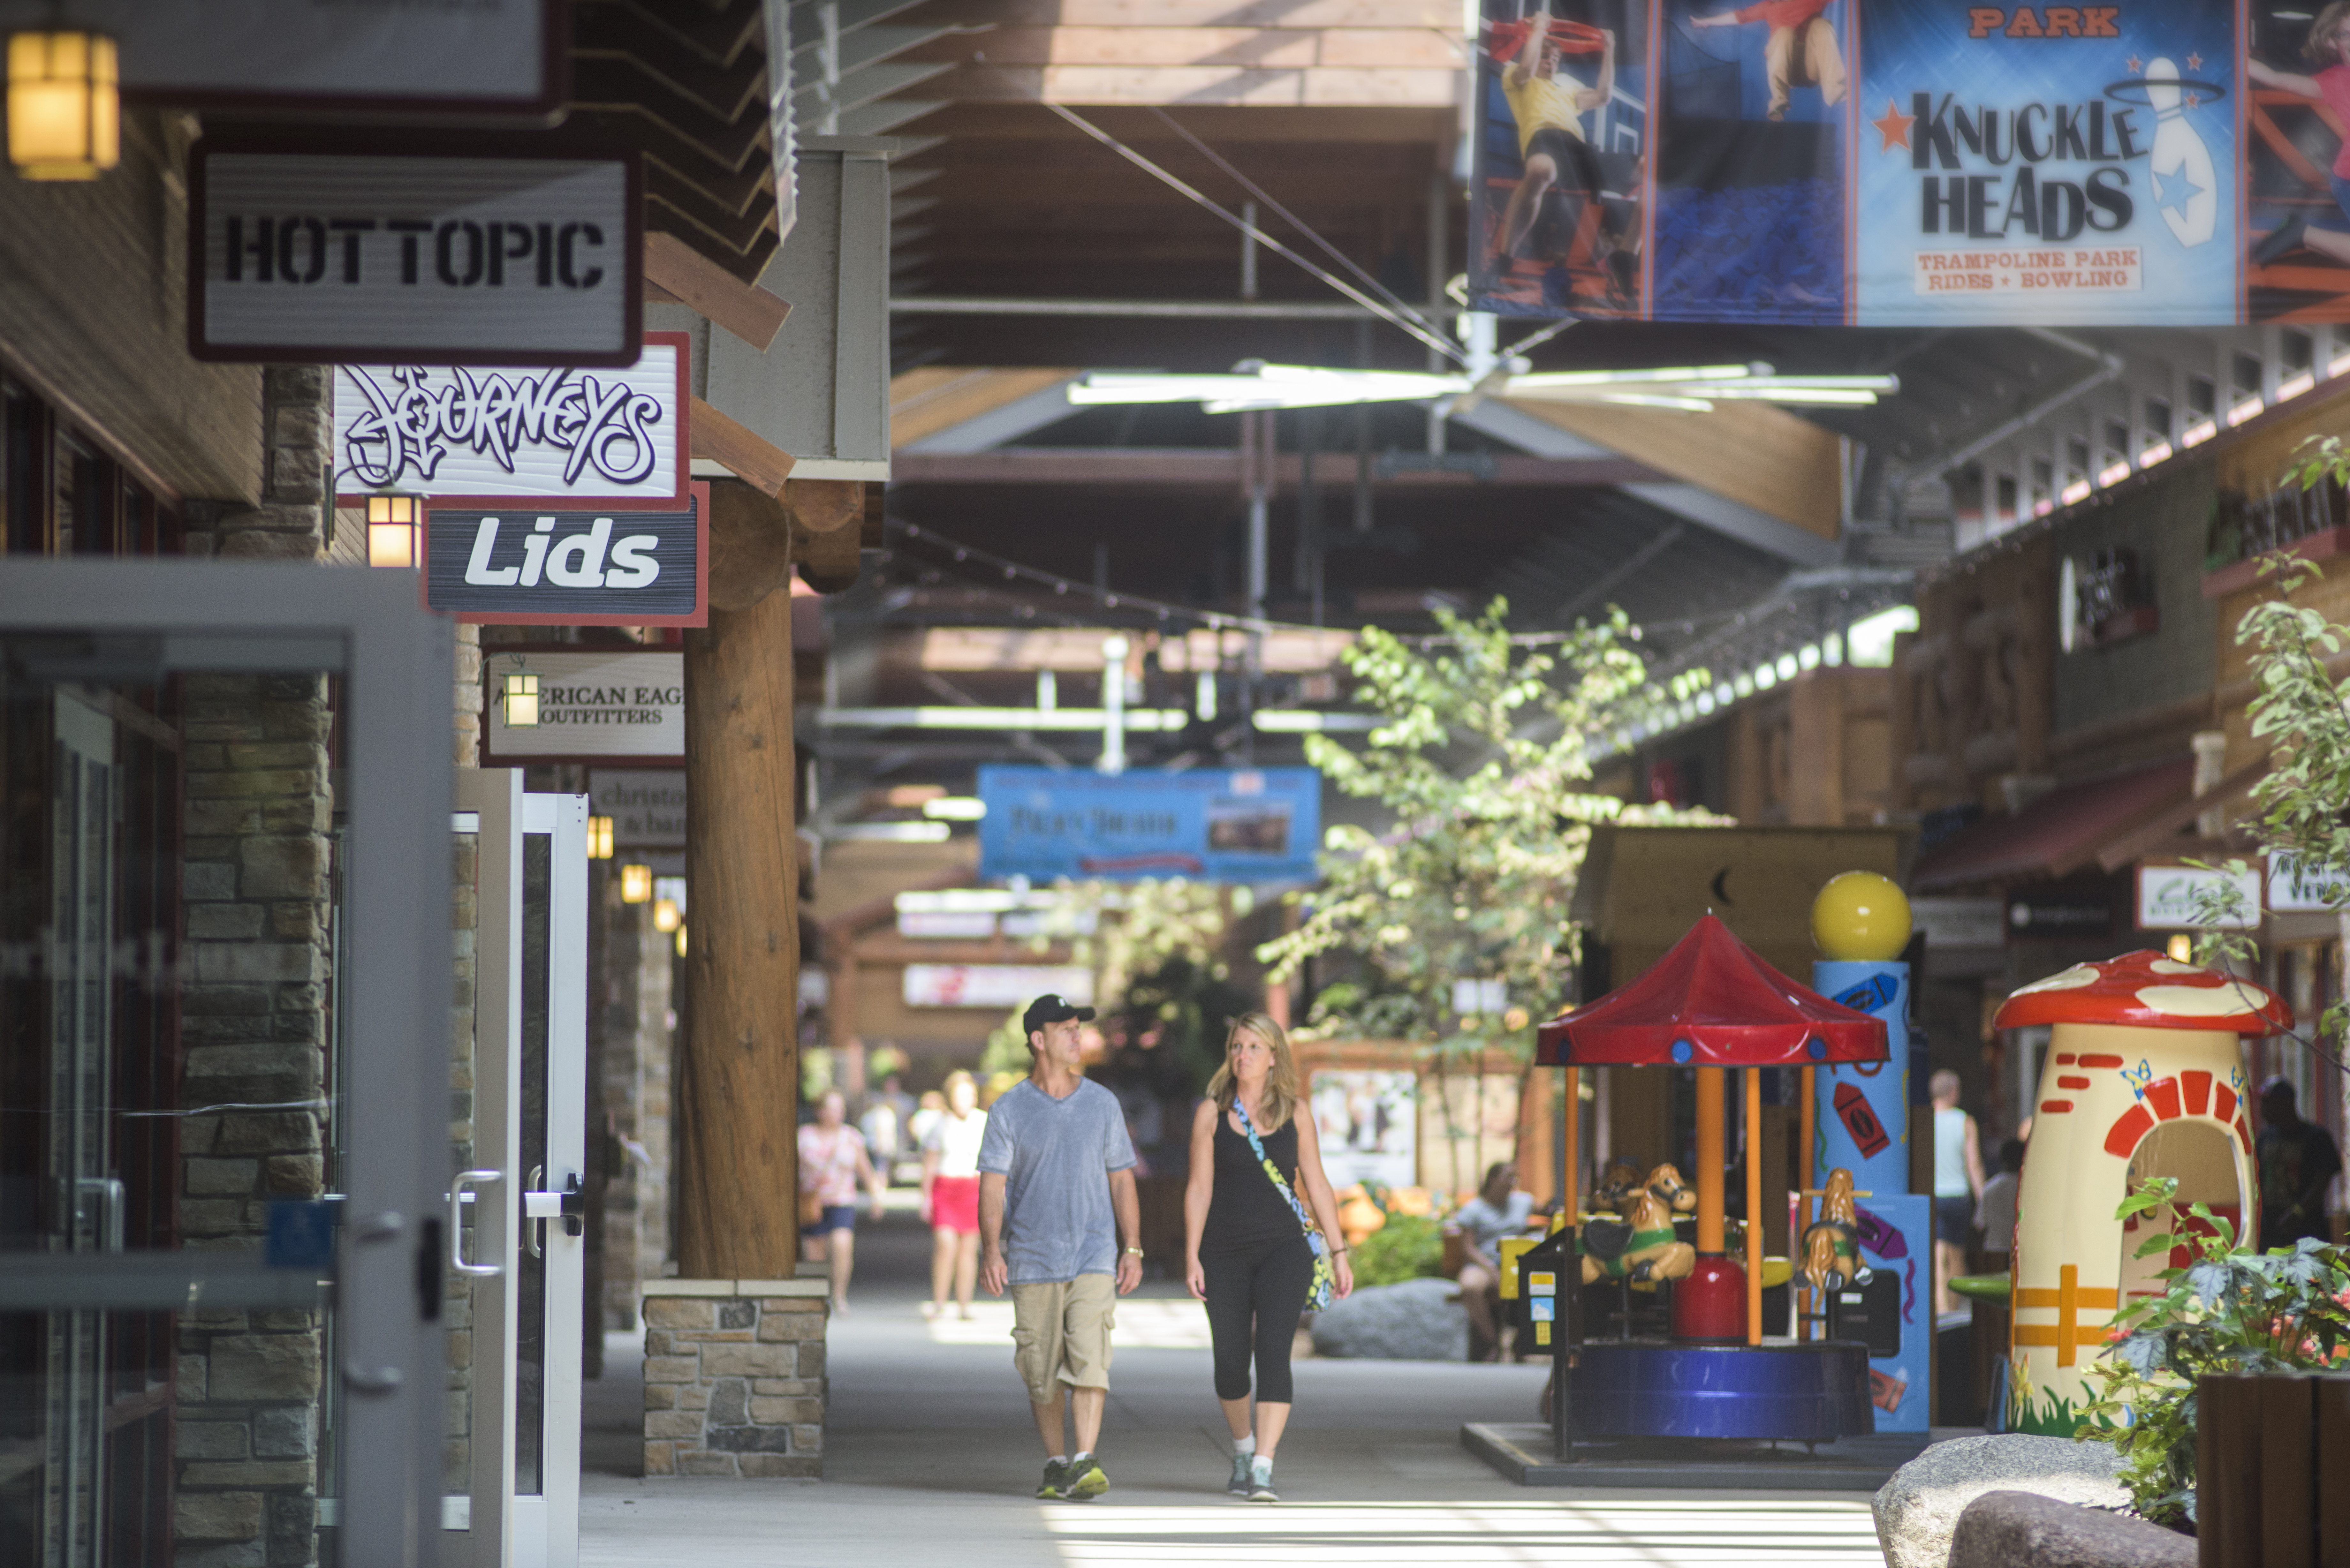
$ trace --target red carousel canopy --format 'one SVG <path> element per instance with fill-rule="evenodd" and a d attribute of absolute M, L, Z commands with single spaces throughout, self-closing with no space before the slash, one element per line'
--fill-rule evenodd
<path fill-rule="evenodd" d="M 1661 960 L 1636 981 L 1540 1027 L 1536 1060 L 1544 1065 L 1641 1064 L 1748 1067 L 1884 1061 L 1888 1055 L 1886 1026 L 1876 1018 L 1832 1002 L 1782 974 L 1737 940 L 1719 919 L 1708 914 Z"/>

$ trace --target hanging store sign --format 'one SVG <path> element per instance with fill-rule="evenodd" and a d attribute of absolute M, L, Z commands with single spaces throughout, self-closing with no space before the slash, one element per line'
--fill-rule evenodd
<path fill-rule="evenodd" d="M 2339 888 L 2350 888 L 2350 875 L 2305 863 L 2288 854 L 2273 854 L 2267 859 L 2266 904 L 2271 913 L 2312 913 L 2331 911 L 2336 907 L 2328 895 Z"/>
<path fill-rule="evenodd" d="M 1315 857 L 1320 839 L 1321 774 L 1315 768 L 1198 769 L 1172 774 L 1137 772 L 1110 775 L 1035 767 L 983 766 L 979 769 L 979 794 L 986 807 L 980 829 L 983 878 L 992 879 L 1021 875 L 1039 882 L 1057 877 L 1125 879 L 1179 877 L 1235 883 L 1307 881 L 1317 876 Z"/>
<path fill-rule="evenodd" d="M 525 760 L 585 762 L 618 757 L 657 758 L 682 765 L 685 745 L 681 650 L 591 652 L 508 646 L 484 649 L 483 666 L 487 692 L 484 725 L 484 765 L 512 765 Z M 510 724 L 508 702 L 504 699 L 509 675 L 536 677 L 535 724 Z"/>
<path fill-rule="evenodd" d="M 2113 897 L 2105 891 L 2038 888 L 2012 894 L 2006 903 L 2007 936 L 2012 941 L 2042 941 L 2105 939 L 2112 934 L 2116 918 Z"/>
<path fill-rule="evenodd" d="M 2143 929 L 2190 929 L 2208 926 L 2223 929 L 2256 929 L 2262 919 L 2262 869 L 2256 864 L 2239 876 L 2225 871 L 2175 865 L 2141 864 L 2137 870 L 2137 925 Z M 2212 900 L 2227 898 L 2232 888 L 2232 912 L 2222 918 L 2206 919 L 2207 908 L 2215 914 L 2222 908 Z"/>
<path fill-rule="evenodd" d="M 1043 994 L 1056 993 L 1081 1006 L 1092 1003 L 1094 978 L 1091 970 L 1079 966 L 971 965 L 912 963 L 903 970 L 902 1002 L 910 1007 L 981 1007 L 1001 1009 L 1022 1006 Z"/>
<path fill-rule="evenodd" d="M 428 507 L 422 587 L 427 606 L 469 623 L 631 626 L 643 625 L 706 626 L 708 483 L 693 483 L 683 508 L 641 511 L 543 511 L 527 507 L 490 511 L 479 506 Z"/>
<path fill-rule="evenodd" d="M 687 815 L 686 776 L 682 770 L 598 769 L 589 772 L 590 814 L 612 818 L 614 828 L 613 840 L 616 847 L 682 849 L 686 844 Z"/>
<path fill-rule="evenodd" d="M 622 368 L 636 361 L 641 338 L 640 166 L 633 152 L 591 153 L 539 139 L 474 136 L 460 143 L 400 137 L 388 151 L 346 139 L 207 137 L 192 150 L 190 180 L 190 351 L 197 359 L 354 363 L 386 359 L 462 365 Z"/>
<path fill-rule="evenodd" d="M 1924 934 L 1929 951 L 1939 949 L 1998 948 L 2006 939 L 2005 910 L 2000 898 L 1921 898 L 1909 900 L 1914 928 Z"/>
<path fill-rule="evenodd" d="M 565 52 L 570 35 L 564 0 L 498 0 L 435 4 L 336 4 L 300 0 L 73 0 L 71 24 L 104 30 L 117 40 L 122 96 L 130 101 L 195 108 L 551 115 L 565 102 Z M 57 24 L 62 13 L 53 0 L 0 0 L 0 33 Z"/>
<path fill-rule="evenodd" d="M 1867 326 L 2189 326 L 2340 317 L 2350 306 L 2350 270 L 2332 238 L 2350 225 L 2329 169 L 2345 145 L 2329 98 L 2339 45 L 2303 12 L 2248 12 L 2230 0 L 2141 0 L 2129 5 L 1947 5 L 1939 0 L 1557 0 L 1555 12 L 1484 0 L 1475 59 L 1471 308 L 1507 316 Z"/>
<path fill-rule="evenodd" d="M 620 369 L 477 369 L 460 366 L 341 366 L 336 370 L 334 478 L 338 504 L 358 506 L 369 493 L 387 492 L 473 501 L 612 506 L 681 500 L 689 493 L 688 339 L 682 332 L 647 333 L 636 363 Z"/>

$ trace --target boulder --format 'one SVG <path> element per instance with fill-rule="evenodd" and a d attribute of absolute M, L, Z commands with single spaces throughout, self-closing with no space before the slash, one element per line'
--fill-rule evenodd
<path fill-rule="evenodd" d="M 1467 1355 L 1468 1320 L 1454 1281 L 1426 1277 L 1391 1285 L 1361 1288 L 1315 1315 L 1311 1332 L 1315 1353 L 1324 1357 L 1464 1361 Z"/>
<path fill-rule="evenodd" d="M 2199 1542 L 2137 1518 L 2084 1507 L 2024 1491 L 1993 1490 L 1979 1497 L 1962 1511 L 1950 1544 L 1950 1568 L 2196 1568 Z"/>
<path fill-rule="evenodd" d="M 1872 1501 L 1875 1523 L 1888 1568 L 1952 1568 L 1951 1540 L 1961 1514 L 1976 1498 L 1995 1490 L 2022 1491 L 2068 1503 L 2110 1508 L 2126 1505 L 2129 1497 L 2119 1480 L 2120 1460 L 2110 1445 L 2045 1436 L 2005 1434 L 1967 1437 L 1935 1444 L 1897 1471 Z"/>

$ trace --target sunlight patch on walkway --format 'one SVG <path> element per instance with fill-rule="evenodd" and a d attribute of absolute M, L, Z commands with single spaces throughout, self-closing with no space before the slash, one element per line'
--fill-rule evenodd
<path fill-rule="evenodd" d="M 1143 1298 L 1130 1298 L 1117 1304 L 1113 1344 L 1116 1348 L 1205 1349 L 1211 1345 L 1204 1309 L 1197 1301 Z M 936 1344 L 1000 1346 L 1010 1341 L 1014 1315 L 1009 1301 L 982 1301 L 974 1303 L 972 1319 L 966 1321 L 955 1316 L 951 1306 L 946 1316 L 924 1323 L 930 1339 Z"/>
<path fill-rule="evenodd" d="M 1314 1564 L 1515 1564 L 1570 1561 L 1579 1567 L 1698 1568 L 1731 1564 L 1877 1563 L 1882 1558 L 1868 1505 L 1856 1501 L 1701 1501 L 1660 1499 L 1651 1501 L 1613 1500 L 1584 1503 L 1536 1501 L 1452 1505 L 1403 1503 L 1204 1507 L 1051 1506 L 1039 1511 L 1065 1564 L 1083 1568 L 1213 1560 L 1220 1568 L 1293 1568 Z"/>

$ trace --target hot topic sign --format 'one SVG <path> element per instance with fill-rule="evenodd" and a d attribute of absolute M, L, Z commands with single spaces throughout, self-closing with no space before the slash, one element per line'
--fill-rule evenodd
<path fill-rule="evenodd" d="M 429 508 L 423 580 L 426 605 L 463 622 L 512 624 L 705 626 L 708 619 L 706 597 L 708 484 L 696 482 L 684 507 L 650 511 L 544 512 L 532 508 L 489 511 L 480 507 Z"/>
<path fill-rule="evenodd" d="M 980 831 L 983 877 L 1129 879 L 1174 877 L 1238 883 L 1303 881 L 1315 877 L 1321 788 L 1319 771 L 1305 767 L 1098 774 L 1035 767 L 982 766 L 978 787 L 986 809 Z"/>
<path fill-rule="evenodd" d="M 2350 318 L 2350 158 L 2342 115 L 2350 103 L 2350 59 L 2330 11 L 2247 9 L 2233 0 L 2133 0 L 2127 5 L 1975 4 L 1941 0 L 1484 0 L 1477 57 L 1470 286 L 1475 308 L 1513 316 L 1874 325 L 2180 326 Z"/>

